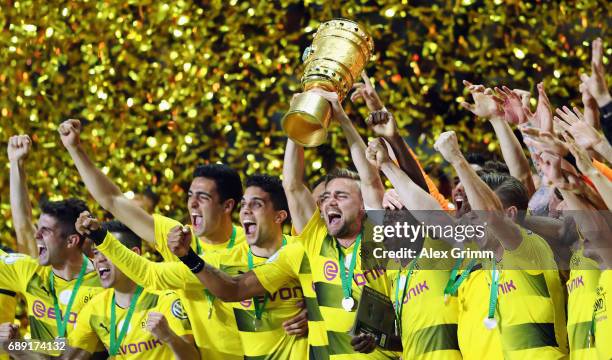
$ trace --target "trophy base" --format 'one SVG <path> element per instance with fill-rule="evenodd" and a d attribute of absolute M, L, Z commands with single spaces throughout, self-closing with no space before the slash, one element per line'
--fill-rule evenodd
<path fill-rule="evenodd" d="M 322 96 L 309 92 L 305 92 L 295 97 L 292 105 L 283 118 L 281 123 L 284 130 L 291 140 L 304 147 L 315 147 L 320 145 L 325 142 L 327 135 L 327 129 L 329 125 L 331 117 L 331 106 Z"/>

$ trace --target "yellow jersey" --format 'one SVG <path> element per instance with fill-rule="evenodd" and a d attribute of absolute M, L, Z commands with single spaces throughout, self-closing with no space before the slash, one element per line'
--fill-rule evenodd
<path fill-rule="evenodd" d="M 202 359 L 223 360 L 236 360 L 243 359 L 243 349 L 231 305 L 207 295 L 200 282 L 180 261 L 168 261 L 160 263 L 150 261 L 129 250 L 108 232 L 104 242 L 96 248 L 104 254 L 123 273 L 133 281 L 146 288 L 160 290 L 175 289 L 180 298 L 185 309 L 188 314 L 202 314 L 193 320 L 192 325 L 194 338 Z M 168 229 L 173 228 L 169 224 L 175 221 L 168 218 Z M 225 334 L 223 341 L 219 341 L 219 334 Z M 157 243 L 162 243 L 158 238 Z M 178 281 L 179 286 L 175 286 Z"/>
<path fill-rule="evenodd" d="M 3 309 L 0 313 L 0 323 L 13 322 L 15 317 L 16 305 L 16 292 L 4 288 L 0 288 L 0 309 Z M 9 256 L 9 254 L 2 250 L 0 250 L 0 262 L 3 262 L 3 259 L 7 256 Z M 2 359 L 4 355 L 0 355 L 0 359 Z"/>
<path fill-rule="evenodd" d="M 326 326 L 330 359 L 336 360 L 353 359 L 391 359 L 399 357 L 399 354 L 377 348 L 372 354 L 363 354 L 355 352 L 350 343 L 352 338 L 348 333 L 354 324 L 357 305 L 359 301 L 363 287 L 366 285 L 383 294 L 388 294 L 390 290 L 390 284 L 384 269 L 362 269 L 361 262 L 361 256 L 357 255 L 355 268 L 351 285 L 352 297 L 355 303 L 351 311 L 346 311 L 342 306 L 342 301 L 344 297 L 341 281 L 340 266 L 344 266 L 350 261 L 354 250 L 355 242 L 347 248 L 340 247 L 345 259 L 345 264 L 339 264 L 339 255 L 338 247 L 334 238 L 328 234 L 325 222 L 317 209 L 297 238 L 302 242 L 308 256 L 311 267 L 314 287 L 321 313 Z M 372 239 L 372 224 L 368 221 L 364 221 L 363 238 Z M 356 254 L 360 254 L 360 249 L 357 249 Z"/>
<path fill-rule="evenodd" d="M 570 264 L 570 276 L 566 283 L 568 298 L 567 307 L 568 311 L 567 328 L 569 341 L 570 355 L 570 359 L 583 360 L 593 359 L 597 357 L 595 346 L 589 343 L 589 331 L 591 326 L 593 311 L 600 274 L 599 266 L 594 260 L 584 257 L 581 250 L 573 252 Z"/>
<path fill-rule="evenodd" d="M 6 289 L 0 288 L 0 309 L 3 309 L 0 312 L 0 323 L 13 322 L 15 319 L 16 306 L 17 302 L 16 296 L 16 292 Z M 9 356 L 0 349 L 0 360 L 8 360 Z M 2 262 L 5 256 L 10 255 L 0 249 L 0 262 Z"/>
<path fill-rule="evenodd" d="M 115 359 L 173 359 L 174 355 L 170 347 L 159 340 L 145 328 L 149 312 L 157 312 L 163 314 L 171 330 L 179 336 L 189 335 L 192 333 L 189 319 L 181 304 L 178 295 L 171 291 L 152 291 L 145 288 L 137 300 L 133 314 L 129 322 L 126 334 L 121 343 Z M 80 312 L 75 328 L 71 333 L 68 342 L 71 347 L 82 349 L 90 353 L 94 352 L 101 342 L 106 349 L 110 349 L 110 326 L 116 326 L 116 335 L 121 331 L 128 310 L 117 306 L 113 301 L 114 288 L 105 290 L 93 298 Z M 116 324 L 111 324 L 111 306 L 115 306 L 116 316 Z"/>
<path fill-rule="evenodd" d="M 276 360 L 291 359 L 308 359 L 308 340 L 307 336 L 297 337 L 286 333 L 282 325 L 286 321 L 290 320 L 297 316 L 302 309 L 298 303 L 304 300 L 304 294 L 299 279 L 292 278 L 280 284 L 277 290 L 271 292 L 264 297 L 258 297 L 258 302 L 265 305 L 261 318 L 261 324 L 255 327 L 256 321 L 254 299 L 249 299 L 239 302 L 231 303 L 243 346 L 245 358 Z M 248 261 L 249 245 L 245 242 L 228 251 L 211 254 L 206 253 L 203 258 L 211 265 L 232 276 L 236 276 L 249 271 Z M 253 256 L 253 264 L 256 269 L 270 259 Z M 294 238 L 290 236 L 284 236 L 288 244 L 294 242 Z"/>
<path fill-rule="evenodd" d="M 306 299 L 298 278 L 281 284 L 281 288 L 269 294 L 262 320 L 261 328 L 254 329 L 254 305 L 251 299 L 236 303 L 228 303 L 234 323 L 229 325 L 227 313 L 223 315 L 224 326 L 232 326 L 239 330 L 240 337 L 245 346 L 245 356 L 266 359 L 307 358 L 308 342 L 307 337 L 299 338 L 285 333 L 282 323 L 295 317 L 302 310 L 296 304 L 304 299 L 308 310 L 314 316 L 318 310 L 314 296 Z M 204 287 L 196 276 L 180 262 L 162 263 L 152 263 L 125 249 L 111 234 L 107 234 L 106 240 L 97 248 L 111 259 L 116 266 L 130 278 L 136 279 L 145 286 L 160 289 L 182 289 L 188 294 L 203 294 Z M 203 257 L 210 264 L 231 275 L 237 275 L 248 270 L 248 244 L 243 242 L 230 250 L 219 252 L 206 252 Z M 264 263 L 269 259 L 253 256 L 253 262 L 256 267 Z M 208 319 L 206 312 L 194 305 L 194 311 L 202 314 L 203 320 Z M 308 331 L 315 336 L 316 326 Z M 292 237 L 286 236 L 288 243 L 294 242 Z M 121 264 L 131 264 L 125 270 Z M 211 314 L 218 313 L 219 309 L 215 308 Z M 214 304 L 224 304 L 217 299 Z"/>
<path fill-rule="evenodd" d="M 277 255 L 272 257 L 263 264 L 255 268 L 253 271 L 264 288 L 270 293 L 278 292 L 286 283 L 297 280 L 300 282 L 304 296 L 304 300 L 308 313 L 308 325 L 309 359 L 324 360 L 329 358 L 329 352 L 326 327 L 321 313 L 314 288 L 314 284 L 312 280 L 311 264 L 303 246 L 300 242 L 294 242 L 287 245 L 278 251 Z"/>
<path fill-rule="evenodd" d="M 543 238 L 529 231 L 521 228 L 523 241 L 516 250 L 504 250 L 503 257 L 497 267 L 499 271 L 498 296 L 495 314 L 498 324 L 496 328 L 489 330 L 484 326 L 483 321 L 488 315 L 490 289 L 492 281 L 491 271 L 489 266 L 471 273 L 459 290 L 459 319 L 458 334 L 460 349 L 465 359 L 499 358 L 512 359 L 534 358 L 555 359 L 567 356 L 568 352 L 564 296 L 552 251 Z M 518 266 L 529 270 L 516 270 Z"/>
<path fill-rule="evenodd" d="M 612 270 L 608 269 L 601 272 L 599 281 L 599 285 L 596 291 L 596 297 L 593 309 L 593 314 L 595 322 L 595 344 L 599 359 L 612 359 L 612 343 L 610 335 L 612 334 Z"/>
<path fill-rule="evenodd" d="M 39 265 L 38 260 L 22 254 L 10 254 L 0 259 L 0 288 L 21 294 L 26 298 L 28 317 L 32 339 L 36 339 L 44 341 L 51 341 L 58 336 L 53 296 L 50 290 L 49 282 L 53 267 Z M 87 269 L 77 293 L 68 317 L 65 337 L 72 332 L 81 310 L 94 296 L 104 290 L 101 286 L 97 273 L 93 268 L 93 264 L 87 259 Z M 59 307 L 63 313 L 71 296 L 76 279 L 68 281 L 55 276 L 54 285 Z"/>
<path fill-rule="evenodd" d="M 452 268 L 452 259 L 419 258 L 415 264 L 411 263 L 401 270 L 388 270 L 387 275 L 392 285 L 389 296 L 396 309 L 401 315 L 400 322 L 401 336 L 403 351 L 403 359 L 415 359 L 419 360 L 436 359 L 462 359 L 457 338 L 458 312 L 457 296 L 450 296 L 445 302 L 444 291 L 451 274 L 451 270 L 441 270 Z M 450 249 L 450 245 L 443 241 L 426 238 L 424 247 L 436 250 Z"/>

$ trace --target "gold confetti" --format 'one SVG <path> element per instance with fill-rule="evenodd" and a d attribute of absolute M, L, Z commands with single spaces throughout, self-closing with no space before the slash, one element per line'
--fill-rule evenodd
<path fill-rule="evenodd" d="M 295 0 L 248 2 L 237 1 L 171 2 L 146 1 L 133 6 L 117 0 L 77 2 L 58 8 L 56 3 L 37 0 L 22 0 L 0 10 L 3 29 L 0 36 L 0 107 L 0 149 L 5 149 L 9 136 L 26 132 L 33 137 L 33 147 L 26 168 L 36 218 L 40 198 L 83 197 L 97 214 L 104 214 L 89 196 L 57 135 L 57 125 L 69 117 L 83 121 L 82 141 L 91 157 L 127 194 L 137 194 L 150 186 L 161 198 L 158 210 L 181 221 L 187 215 L 182 185 L 189 182 L 196 164 L 225 162 L 244 175 L 264 171 L 280 176 L 286 138 L 279 124 L 294 92 L 300 91 L 301 57 L 320 23 L 339 16 L 358 20 L 372 35 L 377 48 L 366 70 L 424 165 L 441 164 L 440 156 L 431 156 L 433 140 L 444 130 L 455 129 L 465 150 L 500 151 L 490 129 L 458 106 L 467 96 L 460 80 L 534 90 L 536 83 L 545 79 L 553 106 L 580 102 L 578 73 L 590 71 L 590 42 L 597 36 L 603 37 L 607 65 L 612 52 L 605 34 L 610 33 L 606 1 L 548 2 L 512 1 L 477 2 L 473 0 L 449 1 L 418 5 L 406 0 L 353 1 L 348 2 L 309 0 L 298 6 Z M 349 150 L 338 126 L 333 124 L 325 145 L 305 153 L 307 180 L 319 177 L 335 166 L 345 167 L 350 164 Z M 0 242 L 14 248 L 14 234 L 10 217 L 8 170 L 0 173 Z M 353 104 L 346 100 L 345 107 L 364 139 L 372 136 L 362 119 L 369 114 L 363 103 Z"/>

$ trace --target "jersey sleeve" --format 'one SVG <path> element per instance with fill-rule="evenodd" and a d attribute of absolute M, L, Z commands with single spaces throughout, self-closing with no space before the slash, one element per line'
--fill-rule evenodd
<path fill-rule="evenodd" d="M 321 242 L 325 237 L 327 233 L 327 229 L 325 223 L 321 216 L 319 209 L 317 208 L 300 234 L 295 238 L 300 242 L 301 242 L 308 253 L 311 254 L 318 253 L 320 249 Z"/>
<path fill-rule="evenodd" d="M 90 323 L 93 311 L 95 306 L 93 302 L 89 302 L 79 313 L 74 330 L 71 331 L 68 338 L 68 345 L 73 348 L 78 348 L 91 353 L 101 350 L 101 343 L 95 331 L 91 326 Z"/>
<path fill-rule="evenodd" d="M 169 231 L 173 228 L 177 226 L 182 226 L 182 224 L 176 220 L 157 214 L 153 214 L 154 224 L 155 250 L 159 252 L 162 256 L 165 261 L 177 261 L 176 256 L 172 253 L 168 247 L 167 242 L 167 238 Z"/>
<path fill-rule="evenodd" d="M 0 257 L 0 289 L 8 290 L 17 293 L 24 293 L 28 281 L 39 266 L 37 260 L 23 254 L 8 254 L 5 256 Z"/>
<path fill-rule="evenodd" d="M 192 328 L 189 316 L 176 293 L 169 291 L 161 295 L 160 307 L 160 311 L 165 317 L 170 327 L 175 334 L 179 336 L 190 335 L 192 334 Z"/>
<path fill-rule="evenodd" d="M 143 257 L 127 248 L 122 244 L 108 231 L 102 244 L 96 247 L 100 251 L 123 273 L 133 281 L 146 288 L 159 290 L 176 289 L 196 289 L 204 287 L 196 276 L 183 264 L 179 262 L 168 262 L 160 263 L 151 261 Z"/>
<path fill-rule="evenodd" d="M 272 257 L 264 264 L 253 269 L 253 271 L 261 284 L 269 293 L 273 293 L 293 279 L 298 279 L 299 275 L 299 267 L 302 261 L 304 254 L 304 249 L 301 244 L 289 244 L 279 250 L 276 255 Z"/>

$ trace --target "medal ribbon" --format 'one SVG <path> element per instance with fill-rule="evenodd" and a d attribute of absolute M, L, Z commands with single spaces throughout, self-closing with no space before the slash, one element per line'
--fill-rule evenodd
<path fill-rule="evenodd" d="M 448 281 L 446 285 L 444 290 L 444 294 L 445 298 L 451 296 L 455 294 L 463 281 L 468 277 L 476 263 L 476 259 L 472 259 L 468 264 L 467 268 L 465 270 L 457 280 L 457 274 L 460 267 L 464 259 L 462 258 L 458 258 L 452 270 Z"/>
<path fill-rule="evenodd" d="M 113 290 L 111 306 L 110 333 L 110 347 L 109 352 L 111 356 L 115 356 L 118 354 L 120 346 L 128 330 L 131 318 L 135 309 L 135 306 L 143 290 L 142 286 L 137 286 L 135 291 L 130 301 L 129 309 L 128 310 L 122 326 L 120 330 L 118 339 L 116 336 L 116 328 L 118 324 L 116 323 L 115 298 L 115 294 Z"/>
<path fill-rule="evenodd" d="M 88 260 L 84 254 L 83 257 L 83 263 L 73 288 L 63 316 L 59 306 L 57 297 L 55 292 L 54 279 L 55 276 L 52 270 L 49 279 L 49 284 L 50 290 L 53 300 L 56 317 L 56 322 L 58 337 L 65 337 L 67 324 L 69 320 L 70 314 L 71 309 L 77 293 L 82 283 L 87 267 Z"/>
<path fill-rule="evenodd" d="M 226 248 L 230 249 L 234 246 L 235 242 L 236 232 L 236 228 L 233 224 L 232 227 L 232 233 L 228 244 Z M 196 235 L 196 252 L 199 256 L 203 254 L 203 249 L 199 238 Z"/>
<path fill-rule="evenodd" d="M 205 289 L 204 291 L 207 299 L 209 308 L 208 309 L 208 318 L 211 318 L 213 306 L 213 303 L 216 297 L 210 293 L 208 289 Z M 232 225 L 232 233 L 228 244 L 226 249 L 230 249 L 234 247 L 236 235 L 236 226 Z M 199 255 L 203 255 L 203 250 L 198 237 L 196 237 L 196 251 Z"/>
<path fill-rule="evenodd" d="M 257 320 L 261 320 L 261 318 L 268 300 L 268 295 L 267 292 L 264 296 L 263 302 L 260 302 L 258 297 L 254 297 L 253 300 L 255 315 Z M 252 270 L 254 266 L 253 255 L 249 246 L 248 253 L 248 264 L 249 270 Z M 283 234 L 283 238 L 281 248 L 285 246 L 287 242 L 285 237 Z"/>
<path fill-rule="evenodd" d="M 490 295 L 488 313 L 488 319 L 494 319 L 495 309 L 497 304 L 498 294 L 499 271 L 496 267 L 496 260 L 494 257 L 493 262 L 493 267 L 491 271 L 492 283 L 491 282 Z"/>
<path fill-rule="evenodd" d="M 339 271 L 341 280 L 344 299 L 351 297 L 352 293 L 352 282 L 356 261 L 358 249 L 361 243 L 362 233 L 360 233 L 355 241 L 348 273 L 346 273 L 345 263 L 344 265 L 345 259 L 344 254 L 337 240 L 336 239 L 336 244 L 339 254 L 339 265 L 340 271 Z"/>
<path fill-rule="evenodd" d="M 395 297 L 395 310 L 398 327 L 401 336 L 401 318 L 403 307 L 403 303 L 408 286 L 415 266 L 418 260 L 418 257 L 410 263 L 402 292 L 401 299 L 399 296 L 399 291 L 401 276 L 401 271 L 399 271 L 396 282 Z"/>

